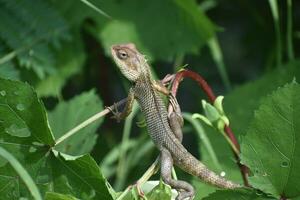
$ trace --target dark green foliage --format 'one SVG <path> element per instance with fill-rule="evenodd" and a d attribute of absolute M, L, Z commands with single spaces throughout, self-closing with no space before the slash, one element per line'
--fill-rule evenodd
<path fill-rule="evenodd" d="M 57 145 L 57 140 L 78 125 L 124 97 L 130 85 L 120 75 L 110 56 L 111 44 L 132 42 L 149 60 L 155 77 L 163 78 L 167 73 L 174 73 L 182 66 L 188 64 L 187 68 L 200 73 L 218 95 L 224 95 L 224 111 L 230 122 L 230 126 L 241 144 L 241 161 L 250 168 L 249 182 L 256 189 L 221 190 L 202 182 L 176 168 L 177 178 L 191 182 L 196 189 L 195 199 L 217 200 L 260 199 L 300 199 L 299 154 L 299 83 L 300 78 L 299 43 L 299 2 L 290 0 L 282 1 L 237 0 L 232 2 L 209 0 L 155 0 L 151 1 L 131 0 L 92 0 L 88 1 L 109 16 L 104 15 L 92 8 L 83 0 L 0 0 L 0 147 L 8 152 L 14 158 L 10 161 L 0 151 L 0 199 L 32 199 L 31 191 L 26 186 L 24 171 L 28 173 L 44 199 L 49 200 L 102 199 L 109 200 L 124 195 L 123 200 L 141 199 L 136 187 L 125 188 L 136 182 L 159 154 L 148 135 L 140 112 L 138 106 L 124 124 L 103 116 Z M 186 122 L 182 130 L 196 134 L 185 134 L 183 143 L 188 150 L 214 171 L 235 182 L 243 183 L 240 171 L 230 146 L 219 131 L 192 118 L 192 114 L 202 112 L 201 100 L 205 98 L 198 86 L 191 81 L 184 81 L 177 95 Z M 176 196 L 175 192 L 162 182 L 158 174 L 141 186 L 148 200 L 169 200 Z M 16 170 L 16 164 L 12 160 L 19 162 L 25 170 Z M 228 73 L 230 81 L 224 83 L 219 75 L 225 80 Z M 226 90 L 228 85 L 232 85 L 234 90 Z"/>
<path fill-rule="evenodd" d="M 68 26 L 58 12 L 51 7 L 46 1 L 38 0 L 33 3 L 31 0 L 0 0 L 0 19 L 1 17 L 0 26 L 0 38 L 10 49 L 6 52 L 15 54 L 21 67 L 31 68 L 36 73 L 38 77 L 42 79 L 48 74 L 53 74 L 55 71 L 55 64 L 51 47 L 48 44 L 56 48 L 59 47 L 62 40 L 70 39 L 70 35 L 68 33 Z"/>
<path fill-rule="evenodd" d="M 79 96 L 75 97 L 71 100 L 67 102 L 63 102 L 59 103 L 57 107 L 53 111 L 49 113 L 49 122 L 52 128 L 53 133 L 55 138 L 57 139 L 64 135 L 65 133 L 73 128 L 94 114 L 95 114 L 103 109 L 102 104 L 100 100 L 96 95 L 94 90 L 84 93 Z M 98 120 L 98 121 L 85 128 L 81 130 L 75 135 L 71 137 L 66 141 L 56 146 L 55 149 L 61 152 L 66 153 L 70 155 L 81 155 L 89 152 L 93 149 L 97 139 L 96 130 L 99 126 L 103 120 Z"/>
<path fill-rule="evenodd" d="M 8 80 L 0 79 L 0 145 L 15 156 L 18 161 L 23 165 L 33 179 L 42 194 L 49 191 L 72 195 L 81 199 L 112 199 L 105 179 L 101 173 L 98 166 L 91 156 L 87 155 L 80 157 L 74 157 L 67 155 L 63 155 L 51 148 L 54 143 L 53 135 L 48 125 L 48 121 L 44 107 L 31 87 L 27 84 Z M 0 182 L 1 190 L 6 198 L 18 199 L 21 197 L 30 197 L 30 195 L 21 179 L 17 178 L 18 174 L 13 169 L 5 160 L 1 159 L 0 164 Z M 86 151 L 78 149 L 77 153 Z"/>

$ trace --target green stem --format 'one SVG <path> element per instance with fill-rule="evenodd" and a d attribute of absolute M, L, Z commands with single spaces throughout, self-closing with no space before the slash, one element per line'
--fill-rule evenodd
<path fill-rule="evenodd" d="M 100 118 L 104 116 L 110 112 L 110 109 L 113 109 L 113 106 L 111 106 L 109 110 L 109 108 L 107 108 L 102 111 L 98 113 L 97 113 L 81 123 L 64 134 L 59 138 L 55 141 L 55 146 L 59 144 L 65 140 L 73 135 L 80 130 L 84 128 L 90 124 L 94 122 Z M 117 103 L 116 102 L 115 106 L 119 106 L 126 102 L 127 100 L 127 98 L 126 98 L 124 99 L 123 99 Z"/>
<path fill-rule="evenodd" d="M 223 56 L 218 40 L 216 36 L 214 36 L 208 41 L 208 45 L 214 61 L 216 64 L 220 75 L 222 80 L 225 85 L 226 89 L 229 90 L 231 89 L 231 86 L 229 78 L 227 73 L 226 68 L 224 61 Z"/>
<path fill-rule="evenodd" d="M 274 25 L 276 37 L 276 63 L 277 67 L 280 67 L 282 62 L 282 56 L 281 51 L 282 53 L 281 38 L 281 33 L 280 29 L 279 16 L 277 0 L 269 0 L 269 2 L 273 18 L 274 22 Z"/>
<path fill-rule="evenodd" d="M 288 57 L 290 61 L 294 59 L 293 44 L 292 39 L 293 35 L 292 30 L 292 0 L 287 0 L 287 39 L 286 37 L 287 41 L 287 47 Z"/>
<path fill-rule="evenodd" d="M 183 115 L 184 119 L 190 122 L 195 129 L 198 136 L 208 152 L 213 162 L 219 171 L 220 169 L 221 171 L 221 166 L 219 162 L 215 152 L 211 144 L 209 139 L 205 133 L 205 132 L 200 123 L 198 120 L 192 118 L 192 115 L 187 113 L 183 113 Z"/>
<path fill-rule="evenodd" d="M 227 142 L 228 142 L 232 149 L 235 153 L 236 155 L 240 155 L 240 152 L 231 140 L 227 135 L 224 130 L 222 131 L 221 132 L 221 133 L 225 138 Z"/>
<path fill-rule="evenodd" d="M 41 194 L 40 193 L 36 185 L 29 174 L 28 173 L 25 169 L 15 157 L 7 151 L 4 148 L 0 147 L 0 156 L 6 159 L 11 165 L 22 179 L 25 184 L 32 195 L 36 200 L 42 200 Z"/>
<path fill-rule="evenodd" d="M 104 16 L 109 19 L 112 19 L 112 17 L 107 14 L 103 11 L 87 0 L 79 0 L 83 3 L 86 4 L 86 5 L 94 10 L 99 13 L 99 14 Z"/>
<path fill-rule="evenodd" d="M 118 189 L 120 189 L 124 185 L 127 173 L 126 160 L 126 144 L 128 143 L 131 130 L 132 124 L 133 119 L 137 112 L 138 111 L 138 107 L 136 103 L 134 103 L 132 111 L 132 113 L 126 118 L 122 136 L 122 140 L 120 148 L 119 160 L 117 169 L 116 180 L 117 180 L 116 183 L 115 187 Z"/>

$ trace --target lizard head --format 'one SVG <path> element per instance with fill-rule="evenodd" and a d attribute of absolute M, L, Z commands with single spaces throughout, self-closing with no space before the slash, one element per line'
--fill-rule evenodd
<path fill-rule="evenodd" d="M 147 67 L 146 66 L 146 61 L 143 55 L 138 52 L 134 44 L 130 43 L 128 44 L 113 45 L 111 48 L 111 52 L 114 60 L 124 76 L 131 81 L 135 82 L 139 79 L 143 72 L 143 68 Z"/>

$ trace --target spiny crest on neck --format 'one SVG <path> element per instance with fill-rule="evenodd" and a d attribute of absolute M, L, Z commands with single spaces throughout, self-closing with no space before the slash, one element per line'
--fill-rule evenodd
<path fill-rule="evenodd" d="M 111 48 L 111 52 L 114 60 L 124 76 L 131 81 L 135 82 L 141 78 L 144 77 L 150 77 L 150 70 L 146 60 L 144 56 L 140 53 L 139 53 L 134 44 L 130 43 L 126 44 L 113 45 Z"/>

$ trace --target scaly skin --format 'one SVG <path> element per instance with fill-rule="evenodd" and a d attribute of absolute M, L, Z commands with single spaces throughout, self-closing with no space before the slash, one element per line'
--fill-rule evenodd
<path fill-rule="evenodd" d="M 182 200 L 186 198 L 192 199 L 194 195 L 194 189 L 190 184 L 184 181 L 174 180 L 171 177 L 171 171 L 173 163 L 188 173 L 198 177 L 205 182 L 221 188 L 230 189 L 243 187 L 241 185 L 234 183 L 223 178 L 211 171 L 201 162 L 185 149 L 180 140 L 182 139 L 181 127 L 175 124 L 170 126 L 168 113 L 163 101 L 157 89 L 157 86 L 152 79 L 149 66 L 146 60 L 142 54 L 140 54 L 133 44 L 124 44 L 122 45 L 115 45 L 111 47 L 111 52 L 116 63 L 125 77 L 134 83 L 134 86 L 130 89 L 128 101 L 122 114 L 119 115 L 120 119 L 126 117 L 130 112 L 134 98 L 138 101 L 142 111 L 145 116 L 148 132 L 156 146 L 161 151 L 161 175 L 164 181 L 180 192 L 176 199 L 178 200 Z"/>

